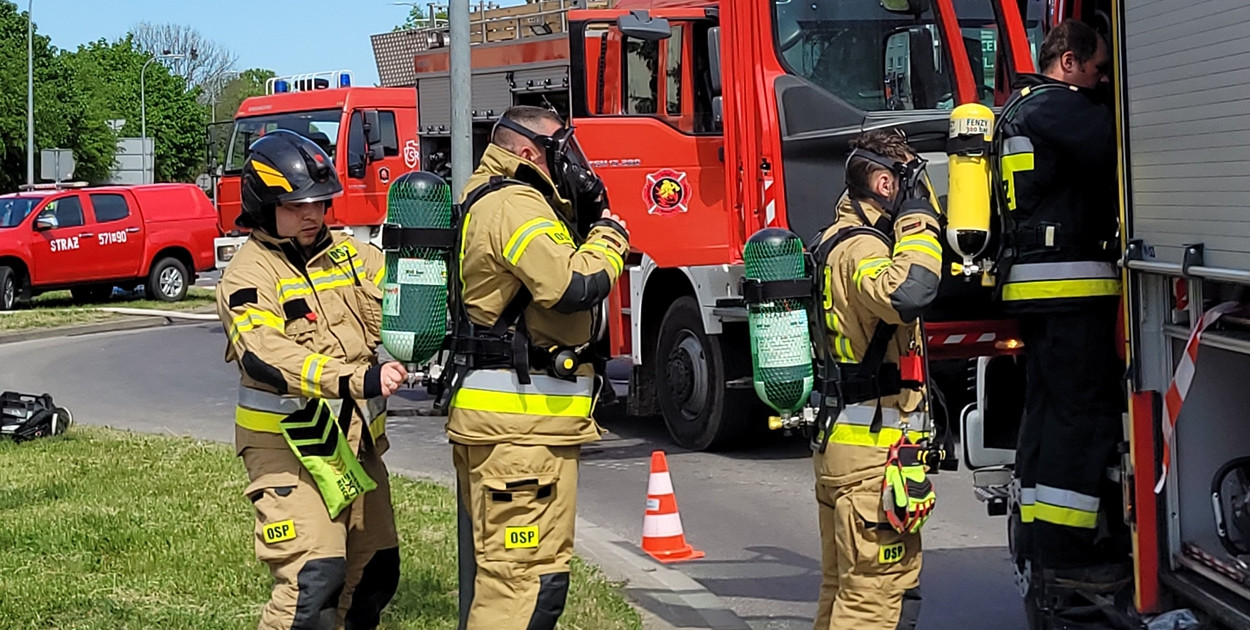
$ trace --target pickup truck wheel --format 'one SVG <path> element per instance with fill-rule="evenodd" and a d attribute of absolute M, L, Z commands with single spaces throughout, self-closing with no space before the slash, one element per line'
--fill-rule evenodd
<path fill-rule="evenodd" d="M 719 337 L 707 335 L 704 330 L 698 304 L 693 297 L 686 296 L 678 299 L 671 305 L 662 322 L 658 342 L 655 366 L 655 377 L 661 411 L 670 434 L 676 443 L 684 448 L 701 451 L 727 448 L 741 440 L 745 435 L 752 405 L 753 390 L 734 390 L 726 387 L 726 357 Z"/>
<path fill-rule="evenodd" d="M 152 267 L 145 286 L 145 291 L 148 299 L 170 302 L 180 301 L 185 297 L 188 290 L 188 272 L 184 264 L 176 258 L 169 257 L 158 260 Z"/>
<path fill-rule="evenodd" d="M 18 289 L 16 276 L 10 267 L 0 266 L 0 310 L 7 311 L 14 309 L 18 298 Z"/>

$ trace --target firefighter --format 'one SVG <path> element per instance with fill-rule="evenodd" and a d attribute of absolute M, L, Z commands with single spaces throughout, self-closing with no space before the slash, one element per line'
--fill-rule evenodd
<path fill-rule="evenodd" d="M 1039 59 L 1040 75 L 1022 75 L 1021 84 L 1007 102 L 997 131 L 1005 242 L 1000 259 L 1001 298 L 1007 311 L 1018 316 L 1026 354 L 1025 415 L 1021 430 L 1014 473 L 1020 511 L 1012 517 L 1017 570 L 1030 581 L 1026 604 L 1035 627 L 1076 627 L 1065 611 L 1082 605 L 1068 586 L 1106 595 L 1129 582 L 1128 537 L 1120 514 L 1119 489 L 1107 473 L 1118 466 L 1117 446 L 1121 442 L 1124 396 L 1119 382 L 1124 369 L 1114 346 L 1120 286 L 1116 261 L 1119 249 L 1114 114 L 1105 101 L 1110 59 L 1107 43 L 1089 26 L 1070 19 L 1052 29 L 1043 42 Z"/>
<path fill-rule="evenodd" d="M 569 563 L 573 547 L 580 445 L 597 440 L 602 433 L 591 415 L 601 378 L 596 377 L 592 357 L 601 304 L 621 274 L 629 240 L 624 222 L 607 210 L 602 184 L 590 171 L 569 129 L 554 112 L 520 105 L 505 112 L 462 196 L 461 303 L 467 321 L 457 338 L 462 371 L 454 377 L 447 426 L 461 501 L 461 627 L 473 630 L 552 630 L 563 611 L 569 583 Z M 596 215 L 583 239 L 575 227 L 588 212 Z"/>
<path fill-rule="evenodd" d="M 814 630 L 887 630 L 915 628 L 920 606 L 921 539 L 919 531 L 934 503 L 934 493 L 913 448 L 899 461 L 894 450 L 904 435 L 914 443 L 926 438 L 924 388 L 917 370 L 922 339 L 919 317 L 937 294 L 942 254 L 937 214 L 926 198 L 916 192 L 923 179 L 923 165 L 897 132 L 874 129 L 854 140 L 846 171 L 847 192 L 837 203 L 837 220 L 820 235 L 814 258 L 821 263 L 825 328 L 831 360 L 836 366 L 840 404 L 829 412 L 831 424 L 822 428 L 814 461 L 821 540 L 823 580 Z M 893 500 L 886 504 L 883 489 L 890 489 Z"/>
<path fill-rule="evenodd" d="M 217 290 L 218 312 L 228 337 L 225 359 L 239 365 L 241 379 L 236 417 L 235 445 L 251 480 L 244 492 L 255 509 L 255 554 L 269 566 L 274 582 L 271 597 L 261 614 L 259 629 L 374 628 L 399 584 L 399 557 L 386 468 L 380 456 L 389 448 L 385 430 L 385 400 L 408 377 L 399 363 L 378 364 L 374 350 L 380 342 L 383 263 L 382 251 L 346 236 L 330 234 L 323 221 L 331 199 L 343 193 L 331 159 L 313 142 L 290 131 L 271 131 L 251 145 L 242 173 L 242 213 L 237 223 L 253 231 L 225 270 Z"/>

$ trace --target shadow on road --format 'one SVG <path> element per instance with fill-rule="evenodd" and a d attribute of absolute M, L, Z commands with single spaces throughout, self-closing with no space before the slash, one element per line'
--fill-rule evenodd
<path fill-rule="evenodd" d="M 1015 589 L 1005 547 L 971 547 L 964 548 L 925 550 L 921 581 L 923 604 L 918 630 L 1023 630 L 1027 628 L 1019 595 Z M 743 616 L 754 630 L 809 630 L 814 620 L 821 579 L 820 560 L 777 547 L 756 546 L 746 548 L 755 556 L 733 561 L 700 561 L 683 566 L 683 570 L 720 598 L 783 602 L 788 615 Z"/>
<path fill-rule="evenodd" d="M 596 421 L 605 429 L 630 442 L 637 442 L 636 446 L 614 447 L 611 456 L 605 453 L 604 458 L 623 458 L 648 456 L 652 450 L 663 450 L 668 454 L 692 452 L 678 446 L 669 434 L 661 417 L 633 417 L 625 415 L 625 407 L 623 402 L 596 408 Z M 807 440 L 798 434 L 786 436 L 779 432 L 761 431 L 758 435 L 754 435 L 742 445 L 732 450 L 716 451 L 717 455 L 736 460 L 751 461 L 804 459 L 812 457 Z"/>

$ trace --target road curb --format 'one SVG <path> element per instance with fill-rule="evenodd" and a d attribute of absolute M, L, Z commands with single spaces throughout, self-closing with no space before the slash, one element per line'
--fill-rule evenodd
<path fill-rule="evenodd" d="M 623 583 L 622 590 L 633 602 L 643 617 L 643 627 L 649 630 L 682 630 L 703 629 L 726 630 L 750 630 L 748 624 L 734 613 L 721 599 L 692 578 L 681 572 L 659 563 L 643 553 L 636 545 L 617 536 L 608 530 L 578 516 L 576 548 L 589 561 L 596 565 L 611 580 Z"/>
<path fill-rule="evenodd" d="M 0 334 L 0 345 L 42 339 L 77 336 L 124 331 L 175 325 L 202 324 L 206 322 L 195 320 L 187 320 L 183 322 L 175 322 L 165 317 L 150 316 L 116 320 L 97 323 L 28 330 Z"/>
<path fill-rule="evenodd" d="M 642 618 L 644 630 L 750 630 L 749 625 L 729 609 L 722 600 L 696 581 L 683 573 L 659 563 L 647 556 L 633 544 L 619 537 L 610 531 L 579 516 L 577 520 L 575 548 L 579 555 L 599 569 L 608 580 L 621 584 L 621 590 Z M 389 472 L 412 479 L 436 483 L 454 489 L 454 479 L 444 475 L 434 476 L 399 467 L 388 466 Z"/>

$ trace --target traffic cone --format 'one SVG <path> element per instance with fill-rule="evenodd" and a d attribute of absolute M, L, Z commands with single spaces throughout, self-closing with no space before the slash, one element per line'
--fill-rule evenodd
<path fill-rule="evenodd" d="M 650 476 L 647 493 L 647 502 L 643 525 L 642 549 L 658 561 L 668 563 L 704 557 L 704 553 L 693 548 L 686 542 L 675 498 L 674 491 L 664 452 L 655 450 L 652 455 Z"/>

